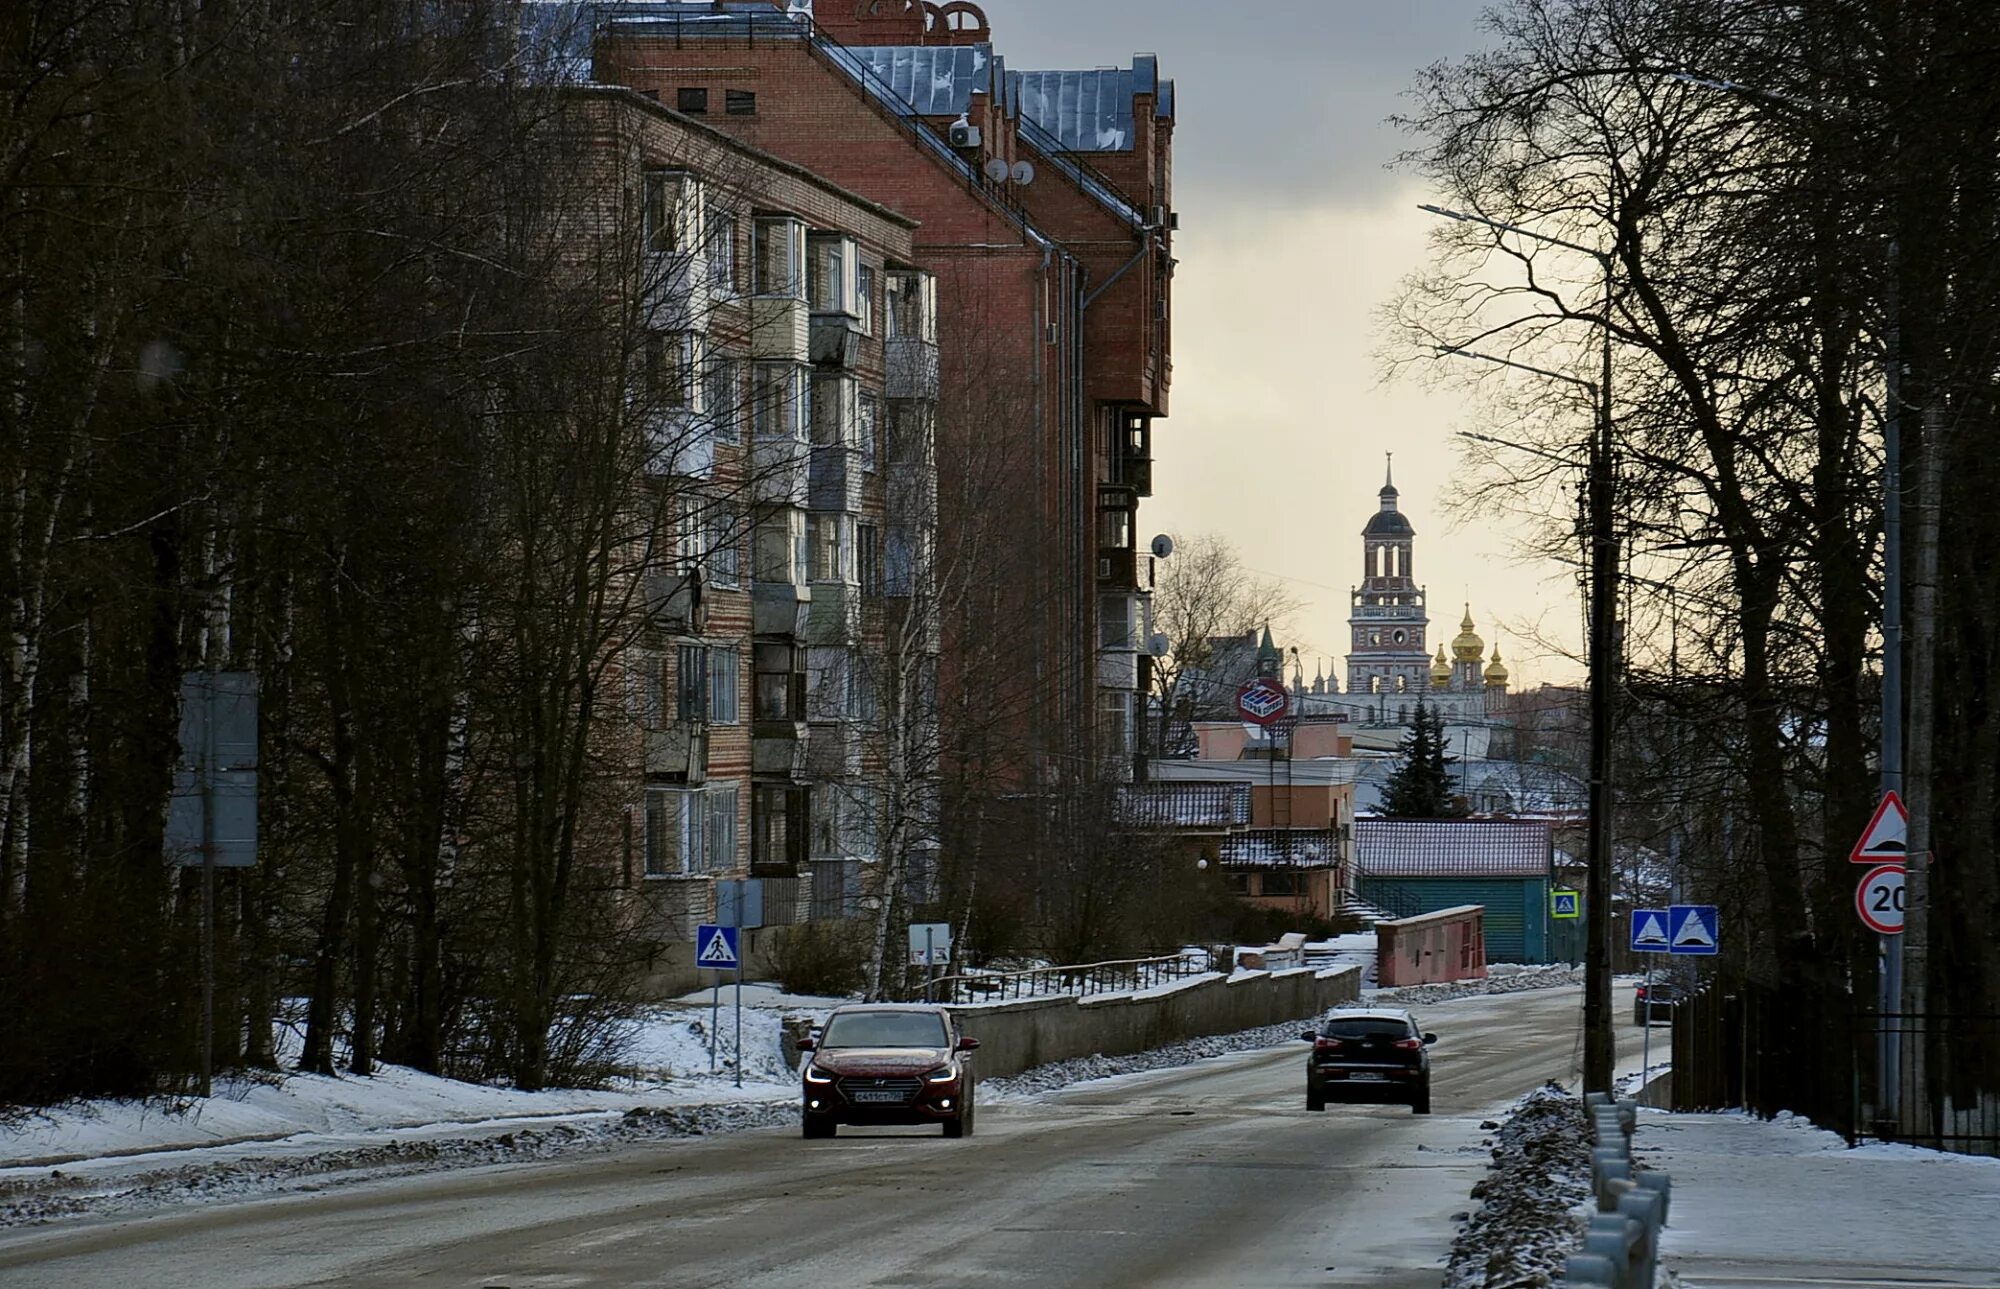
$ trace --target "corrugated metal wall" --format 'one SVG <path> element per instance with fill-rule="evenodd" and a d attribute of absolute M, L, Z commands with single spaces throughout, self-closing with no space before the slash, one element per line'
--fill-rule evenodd
<path fill-rule="evenodd" d="M 1357 892 L 1363 900 L 1371 899 L 1370 887 L 1379 883 L 1405 896 L 1420 895 L 1424 913 L 1472 903 L 1483 906 L 1487 962 L 1491 963 L 1540 963 L 1550 961 L 1547 912 L 1549 882 L 1544 878 L 1475 878 L 1471 877 L 1375 879 L 1362 875 Z"/>

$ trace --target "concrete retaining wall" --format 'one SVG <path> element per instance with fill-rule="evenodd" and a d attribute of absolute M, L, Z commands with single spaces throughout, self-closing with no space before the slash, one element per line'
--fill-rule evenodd
<path fill-rule="evenodd" d="M 981 1077 L 1005 1077 L 1039 1065 L 1090 1055 L 1124 1055 L 1196 1037 L 1309 1019 L 1333 1006 L 1359 999 L 1360 968 L 1344 967 L 1263 972 L 1229 978 L 1213 975 L 1137 995 L 1123 994 L 1087 998 L 1057 997 L 953 1007 L 964 1033 L 981 1040 L 975 1064 Z"/>

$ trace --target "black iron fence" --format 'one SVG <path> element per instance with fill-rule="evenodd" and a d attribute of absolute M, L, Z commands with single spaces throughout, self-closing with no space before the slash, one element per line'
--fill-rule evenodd
<path fill-rule="evenodd" d="M 1214 969 L 1212 951 L 1194 951 L 1157 957 L 1042 968 L 1016 972 L 964 974 L 943 977 L 931 982 L 930 996 L 935 1001 L 954 1005 L 1056 995 L 1091 995 L 1142 990 Z"/>
<path fill-rule="evenodd" d="M 1768 1117 L 1787 1110 L 1840 1133 L 1849 1141 L 1894 1140 L 1960 1153 L 2000 1155 L 2000 1015 L 1892 1014 L 1853 1011 L 1848 995 L 1819 996 L 1750 984 L 1732 989 L 1712 986 L 1687 997 L 1676 1006 L 1673 1030 L 1672 1109 L 1686 1111 L 1743 1108 Z M 1880 1055 L 1884 1036 L 1894 1037 L 1900 1095 L 1893 1106 L 1882 1085 Z"/>

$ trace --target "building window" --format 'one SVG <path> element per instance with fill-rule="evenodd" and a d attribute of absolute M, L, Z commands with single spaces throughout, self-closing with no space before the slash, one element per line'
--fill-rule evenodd
<path fill-rule="evenodd" d="M 856 528 L 856 544 L 858 564 L 858 578 L 862 594 L 869 597 L 880 596 L 883 591 L 883 575 L 881 537 L 879 528 L 871 524 L 859 524 Z"/>
<path fill-rule="evenodd" d="M 936 338 L 935 299 L 934 280 L 927 274 L 900 271 L 888 273 L 885 288 L 885 309 L 888 338 L 934 342 Z"/>
<path fill-rule="evenodd" d="M 927 459 L 929 440 L 928 423 L 923 411 L 916 406 L 899 402 L 890 404 L 887 429 L 886 454 L 891 465 L 921 464 Z"/>
<path fill-rule="evenodd" d="M 741 384 L 743 364 L 738 359 L 722 356 L 713 356 L 709 360 L 705 374 L 705 410 L 712 433 L 718 443 L 737 444 L 741 440 L 742 406 Z"/>
<path fill-rule="evenodd" d="M 877 438 L 880 403 L 873 394 L 862 393 L 858 395 L 856 411 L 856 434 L 863 471 L 874 472 L 878 466 Z"/>
<path fill-rule="evenodd" d="M 737 293 L 736 255 L 737 223 L 735 216 L 723 208 L 711 203 L 707 213 L 707 230 L 710 286 L 718 295 L 733 296 Z"/>
<path fill-rule="evenodd" d="M 759 363 L 755 369 L 754 430 L 758 438 L 800 440 L 804 430 L 804 407 L 806 384 L 798 366 L 784 363 Z"/>
<path fill-rule="evenodd" d="M 676 106 L 680 112 L 692 114 L 705 114 L 708 109 L 709 92 L 706 88 L 690 87 L 682 87 L 677 90 Z"/>
<path fill-rule="evenodd" d="M 875 271 L 871 266 L 863 264 L 857 266 L 857 283 L 856 300 L 859 329 L 865 334 L 873 334 Z"/>
<path fill-rule="evenodd" d="M 753 716 L 756 721 L 794 722 L 804 719 L 805 699 L 805 677 L 798 651 L 792 645 L 760 643 L 753 646 Z"/>
<path fill-rule="evenodd" d="M 1133 512 L 1129 509 L 1120 507 L 1112 509 L 1100 509 L 1099 514 L 1099 546 L 1106 549 L 1129 550 L 1133 545 Z"/>
<path fill-rule="evenodd" d="M 707 720 L 709 688 L 707 647 L 698 645 L 681 645 L 677 651 L 677 716 L 681 722 L 702 722 Z"/>
<path fill-rule="evenodd" d="M 816 313 L 853 314 L 855 253 L 852 241 L 844 237 L 815 235 L 809 239 L 808 249 L 809 269 L 809 308 Z"/>
<path fill-rule="evenodd" d="M 816 446 L 845 446 L 849 444 L 850 429 L 856 418 L 856 384 L 850 377 L 818 375 L 812 379 L 812 443 Z"/>
<path fill-rule="evenodd" d="M 752 788 L 752 864 L 796 867 L 804 857 L 800 854 L 807 837 L 806 796 L 803 790 L 785 786 L 759 785 Z"/>
<path fill-rule="evenodd" d="M 704 571 L 710 584 L 719 589 L 738 589 L 740 585 L 739 538 L 735 517 L 724 503 L 709 503 L 704 522 L 704 536 L 702 556 Z"/>
<path fill-rule="evenodd" d="M 835 647 L 813 647 L 808 652 L 807 692 L 808 700 L 807 720 L 821 723 L 843 720 L 851 715 L 849 660 L 845 650 Z"/>
<path fill-rule="evenodd" d="M 732 786 L 710 787 L 706 793 L 708 818 L 707 825 L 708 857 L 707 869 L 711 872 L 727 872 L 737 868 L 738 834 L 738 789 Z"/>
<path fill-rule="evenodd" d="M 754 91 L 725 89 L 725 114 L 739 116 L 755 115 L 756 110 L 756 95 Z"/>
<path fill-rule="evenodd" d="M 648 789 L 646 795 L 644 856 L 646 877 L 670 877 L 706 871 L 708 858 L 708 813 L 703 793 L 674 789 Z"/>
<path fill-rule="evenodd" d="M 841 582 L 847 580 L 850 562 L 847 555 L 851 517 L 836 513 L 816 513 L 807 517 L 810 552 L 810 580 L 816 582 Z"/>
<path fill-rule="evenodd" d="M 891 525 L 886 534 L 883 566 L 884 594 L 891 597 L 906 597 L 913 593 L 915 569 L 915 550 L 910 530 L 904 525 Z"/>
<path fill-rule="evenodd" d="M 802 264 L 804 249 L 804 225 L 796 219 L 789 217 L 761 217 L 753 223 L 753 292 L 758 295 L 798 298 L 803 294 Z"/>
<path fill-rule="evenodd" d="M 676 411 L 688 408 L 693 404 L 693 380 L 697 338 L 689 333 L 647 332 L 643 338 L 643 376 L 644 394 L 652 410 Z"/>
<path fill-rule="evenodd" d="M 771 513 L 758 522 L 755 532 L 753 576 L 757 582 L 801 584 L 807 581 L 805 523 L 802 512 L 786 508 Z"/>
<path fill-rule="evenodd" d="M 1266 871 L 1260 875 L 1260 892 L 1262 896 L 1295 897 L 1303 893 L 1301 874 L 1286 872 Z"/>
<path fill-rule="evenodd" d="M 1130 692 L 1121 690 L 1099 691 L 1099 732 L 1101 749 L 1106 756 L 1122 756 L 1130 753 Z"/>
<path fill-rule="evenodd" d="M 661 168 L 648 168 L 643 175 L 643 235 L 645 248 L 652 253 L 671 253 L 685 247 L 684 226 L 688 219 L 686 199 L 693 183 L 683 172 Z"/>
<path fill-rule="evenodd" d="M 708 702 L 709 719 L 715 724 L 733 725 L 740 722 L 739 691 L 740 678 L 739 655 L 733 647 L 715 647 L 709 651 L 707 660 L 709 689 Z"/>
<path fill-rule="evenodd" d="M 1125 596 L 1102 596 L 1099 602 L 1100 648 L 1123 650 L 1134 647 L 1134 600 Z"/>

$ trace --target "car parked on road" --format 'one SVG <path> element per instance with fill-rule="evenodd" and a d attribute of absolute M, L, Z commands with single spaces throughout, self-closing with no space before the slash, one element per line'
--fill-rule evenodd
<path fill-rule="evenodd" d="M 811 1055 L 802 1068 L 802 1129 L 804 1138 L 833 1137 L 839 1125 L 941 1124 L 946 1138 L 972 1134 L 975 1108 L 974 1075 L 968 1059 L 979 1040 L 961 1034 L 947 1008 L 925 1005 L 869 1004 L 835 1008 L 818 1036 L 800 1041 L 800 1048 Z"/>
<path fill-rule="evenodd" d="M 1329 1011 L 1316 1028 L 1304 1031 L 1302 1038 L 1313 1043 L 1306 1070 L 1306 1097 L 1308 1110 L 1322 1111 L 1329 1100 L 1409 1104 L 1415 1114 L 1430 1114 L 1430 1048 L 1438 1036 L 1422 1032 L 1410 1012 L 1395 1008 L 1345 1007 Z"/>
<path fill-rule="evenodd" d="M 1673 1020 L 1676 1007 L 1683 997 L 1683 992 L 1679 984 L 1670 979 L 1657 978 L 1648 983 L 1641 983 L 1635 987 L 1633 1025 L 1644 1026 L 1663 1021 L 1670 1024 Z"/>

